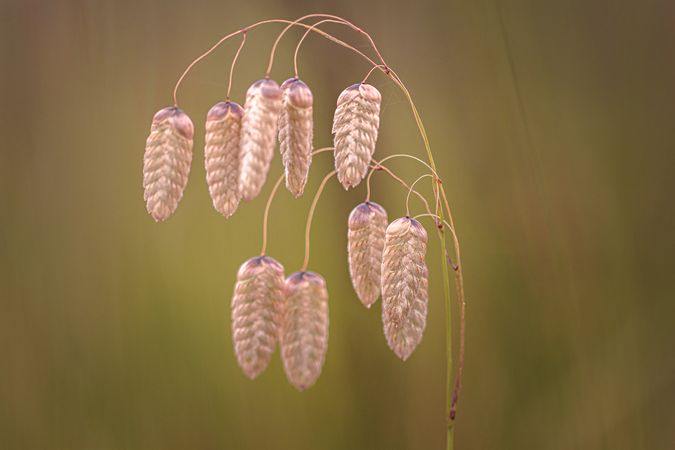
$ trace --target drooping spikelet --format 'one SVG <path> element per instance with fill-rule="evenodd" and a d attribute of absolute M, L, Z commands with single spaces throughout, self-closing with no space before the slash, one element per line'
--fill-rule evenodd
<path fill-rule="evenodd" d="M 406 360 L 420 342 L 426 325 L 428 294 L 428 273 L 425 261 L 427 234 L 422 225 L 413 218 L 400 218 L 391 223 L 386 230 L 382 267 L 382 314 L 385 336 L 389 346 L 402 360 Z"/>
<path fill-rule="evenodd" d="M 239 269 L 232 302 L 232 325 L 234 349 L 239 365 L 247 376 L 252 379 L 256 377 L 265 370 L 276 345 L 279 334 L 281 313 L 283 309 L 284 299 L 284 270 L 282 265 L 272 258 L 267 256 L 261 256 L 249 259 Z"/>
<path fill-rule="evenodd" d="M 280 150 L 285 171 L 286 188 L 297 198 L 302 195 L 306 183 L 312 156 L 313 117 L 312 113 L 313 97 L 311 91 L 304 82 L 295 77 L 285 81 L 281 86 L 283 93 L 283 106 L 279 121 L 279 134 Z"/>
<path fill-rule="evenodd" d="M 277 83 L 269 79 L 264 79 L 256 82 L 249 88 L 246 95 L 245 110 L 242 122 L 240 145 L 240 157 L 239 190 L 243 199 L 250 201 L 258 195 L 265 182 L 274 150 L 279 117 L 282 104 L 282 92 Z"/>
<path fill-rule="evenodd" d="M 285 311 L 282 318 L 281 349 L 283 362 L 288 381 L 300 391 L 304 390 L 312 386 L 320 374 L 325 358 L 328 340 L 328 296 L 325 281 L 320 275 L 312 272 L 296 272 L 287 278 L 285 283 L 286 291 Z"/>
<path fill-rule="evenodd" d="M 337 107 L 335 112 L 332 131 L 334 135 L 335 159 L 335 164 L 338 179 L 345 189 L 358 185 L 365 176 L 374 152 L 379 129 L 381 96 L 380 92 L 373 86 L 361 83 L 350 86 L 341 93 L 337 101 Z"/>
<path fill-rule="evenodd" d="M 153 117 L 150 134 L 147 139 L 144 156 L 143 178 L 144 196 L 147 210 L 155 221 L 159 222 L 168 218 L 175 210 L 182 197 L 188 179 L 192 157 L 192 152 L 194 129 L 192 122 L 182 110 L 176 107 L 167 107 L 157 112 Z"/>
<path fill-rule="evenodd" d="M 386 211 L 376 203 L 368 201 L 360 204 L 351 211 L 348 222 L 348 248 L 350 276 L 355 290 L 362 303 L 369 308 L 376 301 L 380 294 L 381 280 L 382 258 L 386 230 L 388 222 Z"/>
<path fill-rule="evenodd" d="M 240 196 L 238 187 L 239 173 L 240 131 L 244 111 L 239 104 L 227 101 L 218 103 L 209 110 L 206 121 L 205 150 L 205 163 L 207 183 L 212 200 L 214 208 L 226 218 L 231 216 L 237 208 L 240 200 Z"/>

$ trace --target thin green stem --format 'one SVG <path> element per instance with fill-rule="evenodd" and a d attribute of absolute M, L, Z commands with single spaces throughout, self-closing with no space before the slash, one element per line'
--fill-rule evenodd
<path fill-rule="evenodd" d="M 445 303 L 446 331 L 446 409 L 447 431 L 447 450 L 454 450 L 454 430 L 457 400 L 459 393 L 459 384 L 453 384 L 452 329 L 452 310 L 451 306 L 449 273 L 446 237 L 445 233 L 441 232 L 440 237 L 443 278 L 443 287 Z M 433 182 L 434 191 L 437 203 L 439 202 L 439 196 L 443 194 L 449 221 L 451 225 L 457 268 L 455 274 L 457 293 L 460 305 L 465 305 L 462 268 L 460 258 L 459 241 L 456 234 L 451 212 L 442 184 L 441 179 L 437 176 Z M 420 115 L 410 93 L 398 76 L 393 70 L 389 69 L 388 75 L 400 88 L 408 100 L 424 144 L 432 171 L 436 174 L 436 167 L 428 137 Z M 460 350 L 461 357 L 457 379 L 461 381 L 461 374 L 463 370 L 463 337 L 460 336 L 462 348 Z M 445 221 L 443 208 L 438 208 L 438 215 L 441 222 Z M 462 312 L 460 319 L 464 324 L 464 317 Z"/>

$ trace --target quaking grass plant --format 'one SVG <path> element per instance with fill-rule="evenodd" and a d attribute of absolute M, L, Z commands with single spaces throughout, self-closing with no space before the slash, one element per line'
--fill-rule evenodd
<path fill-rule="evenodd" d="M 153 118 L 144 156 L 143 185 L 147 210 L 158 223 L 167 219 L 177 208 L 187 182 L 192 158 L 194 127 L 186 113 L 178 107 L 177 94 L 180 84 L 192 68 L 229 38 L 242 36 L 231 65 L 226 100 L 215 104 L 207 114 L 205 136 L 205 162 L 207 182 L 214 208 L 226 218 L 235 213 L 241 200 L 251 201 L 259 194 L 266 181 L 277 140 L 285 170 L 272 189 L 264 211 L 262 252 L 244 263 L 238 273 L 232 301 L 232 329 L 236 358 L 245 375 L 253 379 L 265 370 L 278 342 L 288 381 L 300 391 L 311 387 L 320 375 L 328 344 L 328 294 L 324 278 L 309 270 L 311 220 L 323 189 L 334 175 L 345 189 L 357 187 L 366 179 L 366 200 L 354 208 L 347 221 L 349 270 L 357 298 L 369 309 L 381 295 L 383 329 L 388 345 L 396 355 L 405 361 L 420 343 L 426 326 L 428 298 L 427 233 L 418 218 L 432 218 L 440 247 L 446 318 L 446 363 L 447 449 L 454 448 L 454 427 L 463 368 L 465 331 L 465 305 L 460 247 L 445 189 L 438 173 L 423 122 L 407 87 L 384 59 L 369 33 L 340 17 L 327 14 L 310 14 L 292 21 L 280 19 L 264 20 L 226 35 L 188 65 L 175 86 L 173 94 L 174 105 L 158 111 Z M 334 147 L 313 149 L 312 90 L 299 78 L 297 58 L 302 42 L 313 32 L 358 54 L 371 65 L 363 80 L 344 89 L 337 99 L 332 131 Z M 283 265 L 266 254 L 269 208 L 282 182 L 295 198 L 303 195 L 313 155 L 332 151 L 336 168 L 325 176 L 313 198 L 305 227 L 305 255 L 302 269 L 285 278 Z M 380 71 L 401 89 L 409 103 L 425 149 L 427 161 L 413 155 L 391 154 L 378 161 L 373 158 L 379 129 L 381 93 L 366 81 L 374 71 Z M 243 107 L 230 100 L 234 69 L 249 30 L 272 23 L 287 24 L 273 43 L 265 76 L 249 87 Z M 389 223 L 386 211 L 371 199 L 371 177 L 381 170 L 406 188 L 406 215 Z M 306 29 L 294 50 L 294 75 L 279 86 L 270 76 L 278 43 L 292 26 Z M 376 60 L 318 27 L 329 23 L 342 25 L 366 37 L 375 55 Z M 409 184 L 383 164 L 391 158 L 409 158 L 427 171 Z M 454 275 L 460 318 L 457 372 L 453 373 L 453 357 L 450 282 L 451 271 Z M 430 202 L 414 188 L 424 178 L 431 179 L 434 199 Z M 413 193 L 422 200 L 426 211 L 411 218 L 409 200 Z M 453 259 L 447 249 L 448 231 L 452 241 Z M 308 19 L 319 19 L 310 25 Z"/>

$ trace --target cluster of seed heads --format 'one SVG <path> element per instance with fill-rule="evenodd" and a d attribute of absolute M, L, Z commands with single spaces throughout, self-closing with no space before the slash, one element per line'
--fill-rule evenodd
<path fill-rule="evenodd" d="M 277 139 L 284 168 L 286 186 L 295 198 L 303 194 L 312 159 L 313 117 L 313 96 L 307 85 L 295 77 L 280 85 L 267 78 L 256 82 L 247 90 L 244 108 L 231 101 L 215 103 L 206 116 L 204 156 L 207 184 L 214 208 L 226 218 L 234 213 L 242 199 L 249 202 L 259 194 L 266 181 Z M 320 375 L 325 359 L 328 341 L 328 295 L 325 280 L 318 274 L 304 270 L 285 277 L 283 266 L 269 255 L 250 258 L 239 268 L 231 308 L 233 342 L 238 363 L 245 374 L 253 379 L 265 370 L 278 343 L 288 381 L 300 391 L 312 386 Z M 355 207 L 348 218 L 348 257 L 351 279 L 358 298 L 368 309 L 382 296 L 382 322 L 387 343 L 396 355 L 405 361 L 421 340 L 426 323 L 427 303 L 426 231 L 418 221 L 405 217 L 388 224 L 387 212 L 380 205 L 369 201 Z M 143 181 L 147 210 L 156 221 L 164 221 L 175 211 L 185 189 L 192 159 L 193 125 L 187 115 L 176 106 L 160 110 L 154 117 L 145 150 Z M 347 189 L 358 186 L 369 171 L 378 135 L 381 95 L 375 87 L 359 82 L 347 88 L 338 97 L 333 124 L 335 168 L 339 182 Z"/>
<path fill-rule="evenodd" d="M 264 373 L 278 347 L 289 384 L 302 391 L 316 384 L 326 360 L 329 331 L 329 299 L 325 278 L 309 269 L 311 222 L 322 191 L 334 174 L 345 190 L 357 187 L 366 179 L 366 200 L 352 209 L 347 220 L 348 268 L 355 295 L 365 308 L 371 308 L 381 296 L 381 315 L 384 338 L 392 352 L 405 362 L 421 342 L 427 322 L 428 304 L 427 232 L 417 218 L 427 216 L 434 218 L 441 247 L 446 315 L 448 385 L 446 391 L 447 449 L 453 448 L 454 427 L 464 362 L 465 312 L 464 289 L 459 243 L 445 190 L 437 171 L 428 136 L 412 96 L 395 71 L 386 62 L 370 34 L 344 18 L 328 14 L 309 14 L 292 21 L 281 19 L 265 19 L 226 35 L 187 66 L 173 90 L 173 105 L 155 113 L 145 148 L 143 171 L 144 198 L 148 213 L 159 223 L 174 214 L 186 188 L 193 156 L 194 125 L 188 115 L 178 107 L 177 94 L 179 86 L 191 68 L 231 37 L 241 36 L 241 43 L 231 63 L 226 100 L 216 103 L 206 114 L 204 141 L 204 161 L 208 189 L 215 211 L 229 219 L 244 201 L 253 201 L 264 188 L 278 141 L 283 173 L 271 191 L 264 212 L 262 252 L 244 262 L 237 273 L 231 304 L 231 326 L 234 351 L 239 366 L 250 380 Z M 314 150 L 313 93 L 298 76 L 298 49 L 311 31 L 353 52 L 371 64 L 363 80 L 344 89 L 337 97 L 332 126 L 333 147 Z M 335 170 L 324 176 L 311 203 L 305 229 L 305 254 L 302 269 L 287 276 L 283 264 L 266 254 L 269 208 L 282 180 L 294 199 L 304 195 L 313 155 L 333 150 Z M 379 130 L 382 94 L 366 80 L 378 70 L 396 85 L 408 101 L 426 150 L 426 161 L 412 155 L 398 153 L 374 160 Z M 242 107 L 230 99 L 235 63 L 246 41 L 248 31 L 270 22 L 287 24 L 272 46 L 265 76 L 248 87 Z M 406 215 L 390 222 L 385 208 L 371 200 L 371 176 L 380 169 L 407 188 Z M 280 85 L 270 78 L 276 49 L 284 33 L 295 26 L 306 29 L 294 52 L 294 75 Z M 451 341 L 452 331 L 449 282 L 450 266 L 454 272 L 456 291 L 460 308 L 458 364 L 454 383 L 450 383 L 453 369 Z M 383 164 L 393 157 L 408 157 L 430 170 L 410 185 Z M 368 39 L 370 50 L 365 52 L 318 27 L 327 23 L 343 25 Z M 429 176 L 433 181 L 434 203 L 413 189 L 416 183 Z M 422 200 L 426 212 L 410 218 L 409 200 L 413 193 Z M 446 228 L 452 239 L 452 261 L 446 243 Z M 304 21 L 315 17 L 313 25 Z"/>

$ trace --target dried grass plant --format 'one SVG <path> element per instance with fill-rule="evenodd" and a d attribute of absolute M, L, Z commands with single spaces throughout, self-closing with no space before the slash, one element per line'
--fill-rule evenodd
<path fill-rule="evenodd" d="M 382 317 L 385 336 L 389 346 L 395 354 L 405 361 L 421 341 L 426 324 L 428 296 L 428 272 L 425 260 L 427 239 L 427 234 L 424 228 L 417 220 L 409 218 L 401 218 L 392 222 L 386 229 L 382 262 Z"/>
<path fill-rule="evenodd" d="M 157 223 L 166 220 L 176 209 L 181 199 L 188 180 L 192 155 L 194 128 L 190 119 L 183 111 L 176 107 L 168 107 L 159 111 L 154 115 L 151 126 L 151 131 L 146 142 L 143 169 L 143 176 L 144 198 L 147 210 Z"/>
<path fill-rule="evenodd" d="M 280 342 L 284 368 L 289 381 L 294 386 L 301 391 L 311 387 L 316 381 L 319 376 L 324 363 L 328 342 L 328 294 L 325 281 L 320 275 L 312 272 L 296 272 L 287 278 L 285 284 L 286 303 L 282 318 Z"/>
<path fill-rule="evenodd" d="M 344 90 L 338 98 L 334 118 L 332 131 L 334 135 L 335 157 L 335 163 L 338 179 L 345 189 L 357 186 L 367 174 L 374 151 L 378 135 L 381 95 L 375 87 L 364 83 L 359 83 L 351 86 Z"/>
<path fill-rule="evenodd" d="M 279 135 L 280 151 L 285 172 L 286 187 L 296 198 L 302 196 L 307 179 L 312 156 L 313 118 L 313 97 L 311 91 L 303 81 L 293 78 L 284 82 L 281 87 L 283 94 L 283 105 L 279 123 Z"/>
<path fill-rule="evenodd" d="M 241 121 L 245 111 L 239 105 L 233 102 L 219 102 L 208 111 L 206 122 L 205 149 L 205 164 L 207 184 L 214 208 L 226 218 L 230 217 L 236 211 L 241 197 L 238 186 L 239 178 L 239 161 Z"/>
<path fill-rule="evenodd" d="M 239 190 L 243 199 L 249 201 L 257 196 L 265 183 L 274 151 L 278 124 L 282 103 L 282 91 L 274 80 L 264 79 L 256 82 L 250 87 L 246 95 L 245 110 L 241 128 Z"/>
<path fill-rule="evenodd" d="M 374 304 L 380 295 L 382 260 L 385 241 L 385 233 L 388 223 L 387 214 L 383 207 L 374 202 L 369 201 L 360 204 L 353 209 L 348 218 L 348 255 L 350 275 L 354 289 L 363 305 L 369 308 Z"/>
<path fill-rule="evenodd" d="M 282 315 L 286 298 L 284 290 L 284 268 L 280 263 L 268 256 L 250 258 L 239 269 L 232 302 L 232 327 L 234 347 L 238 362 L 243 371 L 249 378 L 254 379 L 265 370 L 274 351 L 278 339 Z"/>
<path fill-rule="evenodd" d="M 371 36 L 353 23 L 335 15 L 309 14 L 293 21 L 281 19 L 263 20 L 228 34 L 189 64 L 178 80 L 173 91 L 174 105 L 155 114 L 146 146 L 143 175 L 144 196 L 149 214 L 159 222 L 174 213 L 186 185 L 192 156 L 193 125 L 187 115 L 178 108 L 177 90 L 191 69 L 228 39 L 240 35 L 242 39 L 231 63 L 226 100 L 215 105 L 207 115 L 205 146 L 207 181 L 215 209 L 228 218 L 236 209 L 240 198 L 251 201 L 260 193 L 267 177 L 277 137 L 285 170 L 271 189 L 264 211 L 261 254 L 246 261 L 238 271 L 232 304 L 232 326 L 235 355 L 244 373 L 253 379 L 265 370 L 278 341 L 287 378 L 300 391 L 315 385 L 324 364 L 328 343 L 328 294 L 324 277 L 309 270 L 311 224 L 323 190 L 334 175 L 345 189 L 356 187 L 366 178 L 366 201 L 355 208 L 348 218 L 348 263 L 356 295 L 369 308 L 381 293 L 384 333 L 389 346 L 397 356 L 406 361 L 423 338 L 428 307 L 427 233 L 417 218 L 432 217 L 441 252 L 442 279 L 446 320 L 446 386 L 447 449 L 454 447 L 455 420 L 463 370 L 465 335 L 465 307 L 463 273 L 459 243 L 445 188 L 438 172 L 422 119 L 407 87 L 383 57 Z M 332 128 L 334 146 L 313 151 L 313 95 L 299 76 L 298 55 L 302 43 L 312 32 L 357 54 L 369 64 L 369 70 L 361 81 L 344 89 L 338 97 Z M 301 269 L 284 280 L 284 267 L 266 254 L 270 206 L 285 178 L 287 188 L 295 198 L 303 194 L 313 155 L 332 152 L 336 169 L 325 176 L 312 199 L 305 226 L 305 255 Z M 399 88 L 408 102 L 421 137 L 427 160 L 403 153 L 391 154 L 376 162 L 373 158 L 379 133 L 381 93 L 365 81 L 378 70 Z M 251 30 L 272 23 L 286 24 L 272 46 L 265 76 L 249 88 L 243 109 L 229 100 L 235 64 Z M 387 213 L 371 199 L 371 178 L 375 172 L 384 172 L 405 187 L 406 216 L 387 225 Z M 270 77 L 279 40 L 294 26 L 306 30 L 294 49 L 294 75 L 279 87 Z M 375 56 L 369 55 L 318 27 L 328 23 L 343 26 L 366 38 Z M 423 168 L 425 173 L 409 184 L 383 163 L 393 158 L 405 158 Z M 454 274 L 460 318 L 458 364 L 454 372 L 450 274 Z M 434 196 L 431 202 L 415 188 L 416 183 L 430 178 Z M 409 204 L 412 193 L 421 200 L 425 211 L 411 218 Z M 447 249 L 450 236 L 452 255 Z M 311 25 L 304 21 L 318 19 Z"/>

